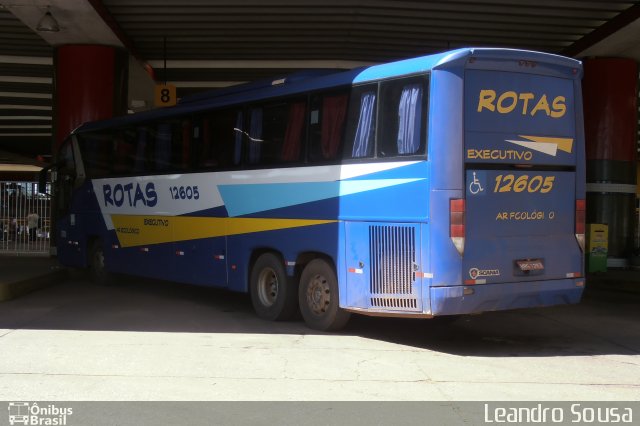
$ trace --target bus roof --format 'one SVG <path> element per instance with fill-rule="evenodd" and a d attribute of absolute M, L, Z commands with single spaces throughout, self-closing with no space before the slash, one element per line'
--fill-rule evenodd
<path fill-rule="evenodd" d="M 298 72 L 285 77 L 258 81 L 202 93 L 186 98 L 175 107 L 157 109 L 100 121 L 86 123 L 77 128 L 73 133 L 80 133 L 138 124 L 158 120 L 169 119 L 192 114 L 211 109 L 231 106 L 244 103 L 314 91 L 343 87 L 377 80 L 425 72 L 442 67 L 450 66 L 470 57 L 490 59 L 514 59 L 543 62 L 548 64 L 565 67 L 581 68 L 580 61 L 557 55 L 523 50 L 495 48 L 463 48 L 437 54 L 419 57 L 329 74 L 330 70 L 311 70 Z"/>
<path fill-rule="evenodd" d="M 355 78 L 362 68 L 318 77 L 311 77 L 307 79 L 293 78 L 278 78 L 274 80 L 264 80 L 231 87 L 211 92 L 210 96 L 201 98 L 197 97 L 192 98 L 173 107 L 152 110 L 100 121 L 86 123 L 77 128 L 73 133 L 81 133 L 136 124 L 156 120 L 168 119 L 196 113 L 210 109 L 226 107 L 244 103 L 314 91 L 348 86 L 352 84 Z"/>
<path fill-rule="evenodd" d="M 468 58 L 487 59 L 508 59 L 538 62 L 568 68 L 581 68 L 581 61 L 558 55 L 525 50 L 500 48 L 463 48 L 432 55 L 408 59 L 400 61 L 371 66 L 365 69 L 354 79 L 354 83 L 360 83 L 403 75 L 419 73 L 450 66 Z"/>

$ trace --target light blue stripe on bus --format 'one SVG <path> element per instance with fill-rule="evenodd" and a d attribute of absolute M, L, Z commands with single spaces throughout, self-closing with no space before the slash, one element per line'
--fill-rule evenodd
<path fill-rule="evenodd" d="M 240 216 L 317 201 L 390 187 L 418 181 L 424 179 L 379 179 L 377 180 L 319 182 L 264 184 L 220 185 L 218 188 L 230 217 Z"/>

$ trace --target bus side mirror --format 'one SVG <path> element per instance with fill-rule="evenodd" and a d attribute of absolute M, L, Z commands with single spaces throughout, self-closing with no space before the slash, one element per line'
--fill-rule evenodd
<path fill-rule="evenodd" d="M 38 180 L 38 192 L 42 194 L 48 195 L 52 195 L 46 192 L 47 184 L 47 176 L 49 172 L 53 169 L 54 165 L 50 165 L 41 169 L 39 173 Z"/>

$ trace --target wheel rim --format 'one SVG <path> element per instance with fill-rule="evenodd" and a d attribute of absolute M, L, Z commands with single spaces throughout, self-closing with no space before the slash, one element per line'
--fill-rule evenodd
<path fill-rule="evenodd" d="M 275 270 L 271 268 L 264 268 L 260 273 L 258 280 L 258 296 L 262 305 L 268 307 L 272 306 L 275 302 L 278 296 L 279 284 Z"/>
<path fill-rule="evenodd" d="M 329 283 L 323 275 L 317 274 L 312 277 L 307 288 L 307 302 L 310 309 L 315 315 L 323 315 L 327 310 L 330 304 L 331 298 L 331 293 Z"/>
<path fill-rule="evenodd" d="M 94 255 L 94 259 L 95 271 L 99 274 L 103 272 L 104 268 L 104 255 L 102 251 L 103 250 L 97 250 Z"/>

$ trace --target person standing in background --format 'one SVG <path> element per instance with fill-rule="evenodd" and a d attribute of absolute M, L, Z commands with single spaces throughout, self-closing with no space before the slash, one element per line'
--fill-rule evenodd
<path fill-rule="evenodd" d="M 39 218 L 39 214 L 31 212 L 26 216 L 28 229 L 29 237 L 29 241 L 36 241 L 37 234 L 37 230 Z"/>

